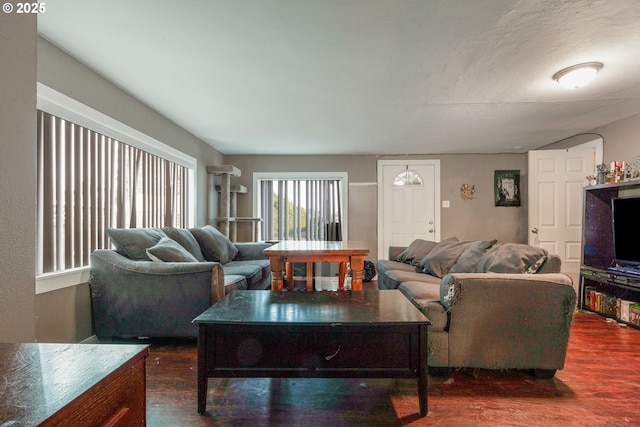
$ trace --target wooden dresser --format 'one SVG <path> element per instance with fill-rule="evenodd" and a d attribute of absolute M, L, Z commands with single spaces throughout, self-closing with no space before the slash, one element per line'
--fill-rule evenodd
<path fill-rule="evenodd" d="M 146 422 L 146 392 L 145 361 L 149 351 L 146 345 L 105 344 L 48 344 L 27 343 L 23 344 L 0 344 L 0 425 L 49 426 L 144 426 Z"/>

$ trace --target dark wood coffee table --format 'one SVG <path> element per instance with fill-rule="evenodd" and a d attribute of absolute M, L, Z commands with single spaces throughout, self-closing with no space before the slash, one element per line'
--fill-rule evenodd
<path fill-rule="evenodd" d="M 421 416 L 427 415 L 427 327 L 431 322 L 398 290 L 291 292 L 236 290 L 193 320 L 199 325 L 198 344 L 198 413 L 206 412 L 208 377 L 273 377 L 338 378 L 417 378 L 419 406 Z"/>

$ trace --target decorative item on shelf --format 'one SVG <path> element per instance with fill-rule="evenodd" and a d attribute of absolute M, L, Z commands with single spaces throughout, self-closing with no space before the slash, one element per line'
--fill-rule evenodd
<path fill-rule="evenodd" d="M 461 196 L 460 196 L 465 202 L 473 198 L 473 194 L 475 193 L 475 186 L 473 185 L 469 186 L 471 185 L 465 183 L 465 184 L 462 185 L 461 190 Z"/>
<path fill-rule="evenodd" d="M 628 162 L 625 168 L 624 175 L 624 180 L 627 181 L 632 180 L 636 180 L 640 179 L 640 154 Z"/>
<path fill-rule="evenodd" d="M 619 162 L 615 161 L 611 163 L 609 173 L 607 177 L 607 183 L 616 183 L 624 181 L 625 162 Z"/>
<path fill-rule="evenodd" d="M 506 207 L 515 207 L 520 206 L 520 170 L 496 170 L 494 176 L 494 186 L 495 206 Z"/>
<path fill-rule="evenodd" d="M 588 185 L 591 186 L 596 185 L 597 181 L 597 176 L 595 175 L 588 175 L 590 176 L 586 176 L 586 178 L 588 181 Z"/>
<path fill-rule="evenodd" d="M 607 175 L 608 169 L 606 165 L 607 164 L 601 163 L 603 164 L 597 165 L 597 184 L 605 184 L 607 181 Z"/>

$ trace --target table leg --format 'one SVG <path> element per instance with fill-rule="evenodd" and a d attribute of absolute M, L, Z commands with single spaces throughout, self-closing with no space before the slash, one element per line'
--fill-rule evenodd
<path fill-rule="evenodd" d="M 346 274 L 346 262 L 340 262 L 339 265 L 339 275 L 338 286 L 338 290 L 344 290 L 344 286 Z"/>
<path fill-rule="evenodd" d="M 427 399 L 428 382 L 427 365 L 427 326 L 425 325 L 420 326 L 419 336 L 419 349 L 420 347 L 419 364 L 418 389 L 420 416 L 426 416 L 428 412 Z"/>
<path fill-rule="evenodd" d="M 311 262 L 307 262 L 306 265 L 306 285 L 307 291 L 313 291 L 313 263 Z"/>
<path fill-rule="evenodd" d="M 200 323 L 198 331 L 198 346 L 197 353 L 198 351 L 197 368 L 197 412 L 200 414 L 204 414 L 206 410 L 206 406 L 208 382 L 206 371 L 206 326 Z"/>
<path fill-rule="evenodd" d="M 271 286 L 272 291 L 283 291 L 283 277 L 284 261 L 282 257 L 278 256 L 271 256 L 270 259 L 270 265 L 272 281 Z"/>
<path fill-rule="evenodd" d="M 364 256 L 357 256 L 353 255 L 355 256 L 351 256 L 351 278 L 352 276 L 351 289 L 353 291 L 362 291 L 362 276 L 364 265 Z"/>
<path fill-rule="evenodd" d="M 290 262 L 286 262 L 285 265 L 286 280 L 287 284 L 287 289 L 292 291 L 294 288 L 294 263 Z"/>

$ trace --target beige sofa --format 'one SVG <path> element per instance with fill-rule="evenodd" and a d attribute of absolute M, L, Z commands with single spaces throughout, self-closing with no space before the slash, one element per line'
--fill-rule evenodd
<path fill-rule="evenodd" d="M 540 248 L 519 244 L 484 241 L 461 242 L 454 238 L 437 243 L 417 240 L 408 247 L 390 247 L 388 260 L 378 260 L 378 285 L 381 290 L 397 288 L 433 322 L 428 329 L 428 364 L 432 373 L 453 368 L 520 369 L 529 370 L 538 377 L 553 377 L 557 369 L 563 369 L 576 300 L 576 295 L 570 278 L 560 272 L 560 258 Z"/>

